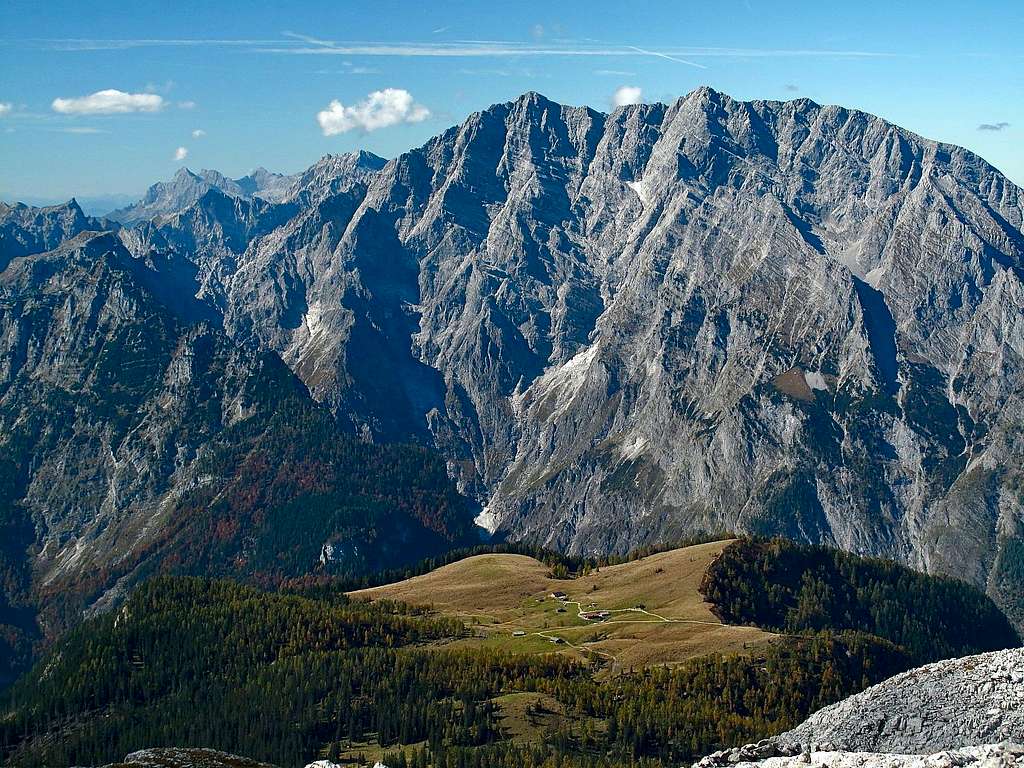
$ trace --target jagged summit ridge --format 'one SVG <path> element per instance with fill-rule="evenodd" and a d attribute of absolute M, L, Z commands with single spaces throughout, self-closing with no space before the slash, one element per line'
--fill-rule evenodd
<path fill-rule="evenodd" d="M 560 105 L 536 93 L 487 108 L 395 160 L 323 158 L 284 203 L 211 205 L 211 197 L 120 235 L 137 258 L 168 251 L 232 337 L 275 350 L 345 427 L 371 440 L 419 440 L 440 449 L 463 490 L 485 507 L 496 533 L 581 553 L 620 551 L 702 529 L 786 535 L 892 558 L 929 571 L 953 573 L 987 589 L 1022 625 L 1024 609 L 1013 581 L 1024 525 L 1019 496 L 1024 373 L 1022 192 L 982 159 L 961 148 L 929 141 L 867 113 L 802 100 L 742 102 L 703 87 L 669 104 L 634 105 L 607 113 Z"/>
<path fill-rule="evenodd" d="M 159 216 L 180 213 L 198 201 L 211 190 L 217 190 L 230 197 L 246 200 L 260 199 L 271 203 L 284 202 L 293 199 L 310 186 L 316 187 L 319 194 L 333 182 L 337 191 L 346 184 L 363 182 L 382 167 L 385 160 L 361 150 L 355 153 L 326 156 L 304 173 L 289 175 L 273 173 L 260 166 L 244 177 L 232 179 L 215 170 L 206 169 L 196 172 L 186 167 L 179 169 L 170 181 L 153 184 L 137 204 L 110 213 L 109 218 L 124 223 L 141 223 Z"/>
<path fill-rule="evenodd" d="M 125 223 L 141 222 L 157 216 L 180 212 L 194 203 L 211 189 L 216 189 L 230 196 L 247 199 L 264 192 L 272 198 L 282 186 L 288 186 L 290 178 L 260 170 L 238 179 L 230 179 L 215 170 L 204 169 L 197 173 L 187 168 L 180 168 L 170 181 L 157 183 L 151 186 L 139 202 L 129 207 L 112 212 L 110 218 Z"/>

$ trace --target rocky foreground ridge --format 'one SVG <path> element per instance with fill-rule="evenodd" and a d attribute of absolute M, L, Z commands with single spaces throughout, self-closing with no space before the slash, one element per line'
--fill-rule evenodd
<path fill-rule="evenodd" d="M 778 737 L 712 754 L 695 764 L 701 768 L 720 766 L 759 766 L 763 768 L 796 768 L 808 764 L 838 768 L 950 768 L 974 765 L 995 768 L 1024 765 L 1024 654 L 1024 647 L 932 663 L 900 674 L 817 712 L 802 724 Z"/>
<path fill-rule="evenodd" d="M 694 764 L 694 768 L 716 768 L 723 765 L 732 768 L 806 768 L 811 765 L 820 768 L 1018 768 L 1024 765 L 1024 745 L 1007 742 L 946 750 L 928 755 L 838 751 L 830 748 L 804 749 L 798 745 L 786 746 L 757 744 L 742 748 L 735 760 L 731 750 L 724 754 L 711 756 Z"/>
<path fill-rule="evenodd" d="M 844 750 L 926 753 L 956 746 L 973 746 L 1007 740 L 1024 741 L 1024 649 L 1018 648 L 928 664 L 893 677 L 816 713 L 798 727 L 778 738 L 801 743 L 828 742 Z"/>

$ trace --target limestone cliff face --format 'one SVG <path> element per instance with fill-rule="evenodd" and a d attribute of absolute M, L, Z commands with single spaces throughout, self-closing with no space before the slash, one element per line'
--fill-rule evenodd
<path fill-rule="evenodd" d="M 367 445 L 339 434 L 333 419 L 275 353 L 225 336 L 217 309 L 192 296 L 195 286 L 176 251 L 133 257 L 117 232 L 82 232 L 50 251 L 14 258 L 0 274 L 0 577 L 0 684 L 30 658 L 25 647 L 41 634 L 52 636 L 80 620 L 83 612 L 111 606 L 140 579 L 164 571 L 275 581 L 324 569 L 355 573 L 395 566 L 475 541 L 468 506 L 451 485 L 442 462 L 423 449 Z"/>
<path fill-rule="evenodd" d="M 624 107 L 609 115 L 553 103 L 534 93 L 487 110 L 390 163 L 361 186 L 324 199 L 248 247 L 225 291 L 228 327 L 277 349 L 312 390 L 354 428 L 378 440 L 413 434 L 441 448 L 464 488 L 487 507 L 482 519 L 497 532 L 580 553 L 619 550 L 692 531 L 723 528 L 781 534 L 889 557 L 932 571 L 955 573 L 1002 596 L 1021 551 L 1021 445 L 1024 251 L 1022 192 L 981 159 L 960 148 L 931 142 L 867 114 L 808 102 L 740 102 L 703 88 L 672 104 Z"/>
<path fill-rule="evenodd" d="M 868 114 L 809 102 L 740 102 L 704 87 L 673 103 L 623 107 L 610 114 L 556 104 L 535 93 L 490 108 L 383 166 L 366 160 L 320 161 L 274 202 L 240 198 L 211 208 L 212 198 L 119 235 L 137 258 L 165 258 L 229 336 L 277 352 L 344 427 L 374 441 L 417 439 L 440 450 L 463 490 L 483 506 L 481 520 L 496 533 L 581 553 L 617 551 L 699 530 L 727 529 L 780 534 L 888 557 L 933 572 L 951 573 L 988 589 L 1021 626 L 1024 621 L 1018 578 L 1024 556 L 1024 434 L 1024 193 L 967 150 L 928 141 Z"/>

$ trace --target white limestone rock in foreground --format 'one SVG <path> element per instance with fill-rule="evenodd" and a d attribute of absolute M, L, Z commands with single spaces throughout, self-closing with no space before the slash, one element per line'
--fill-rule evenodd
<path fill-rule="evenodd" d="M 1005 740 L 1024 741 L 1024 649 L 1019 648 L 936 662 L 893 677 L 816 713 L 801 725 L 778 738 L 779 742 L 812 743 L 829 743 L 842 750 L 925 754 L 955 747 L 997 743 Z"/>
<path fill-rule="evenodd" d="M 735 763 L 729 759 L 732 753 L 758 749 L 757 744 L 707 757 L 695 764 L 695 768 L 710 768 L 726 765 L 742 768 L 804 768 L 811 766 L 826 768 L 1018 768 L 1024 765 L 1024 745 L 1006 742 L 998 744 L 975 746 L 943 751 L 927 755 L 834 751 L 801 752 L 791 755 L 783 755 L 757 760 L 738 759 Z"/>

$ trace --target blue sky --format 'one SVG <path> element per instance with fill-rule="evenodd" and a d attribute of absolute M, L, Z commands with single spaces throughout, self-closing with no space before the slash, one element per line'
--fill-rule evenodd
<path fill-rule="evenodd" d="M 239 2 L 0 1 L 0 199 L 47 198 L 142 192 L 151 182 L 171 176 L 179 167 L 214 168 L 237 177 L 260 165 L 284 172 L 299 171 L 324 154 L 363 148 L 390 157 L 418 144 L 474 111 L 534 89 L 558 101 L 609 110 L 616 91 L 648 101 L 668 101 L 704 83 L 742 99 L 802 97 L 867 110 L 929 137 L 974 149 L 1019 184 L 1024 184 L 1024 2 L 765 2 L 757 0 L 710 2 L 442 2 Z M 369 93 L 393 88 L 371 108 L 364 106 Z M 86 99 L 100 91 L 120 93 Z"/>

